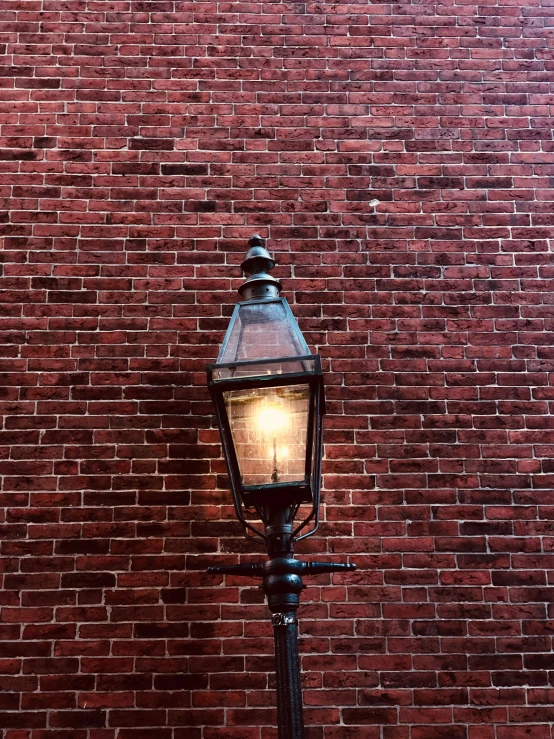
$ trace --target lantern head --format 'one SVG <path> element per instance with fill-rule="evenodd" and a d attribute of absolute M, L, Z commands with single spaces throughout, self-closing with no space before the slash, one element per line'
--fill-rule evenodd
<path fill-rule="evenodd" d="M 243 300 L 236 305 L 216 363 L 207 368 L 208 385 L 215 408 L 237 513 L 244 507 L 256 509 L 263 520 L 268 509 L 278 507 L 290 507 L 296 512 L 302 503 L 310 504 L 313 511 L 301 527 L 318 514 L 322 449 L 322 417 L 324 413 L 324 396 L 320 356 L 311 354 L 286 300 L 279 296 L 280 283 L 269 274 L 275 263 L 265 249 L 261 238 L 256 236 L 249 240 L 250 248 L 241 267 L 248 277 L 239 290 Z"/>

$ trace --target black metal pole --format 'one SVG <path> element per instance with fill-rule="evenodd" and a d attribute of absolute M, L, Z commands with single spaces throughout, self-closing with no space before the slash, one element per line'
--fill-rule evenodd
<path fill-rule="evenodd" d="M 256 576 L 263 575 L 263 587 L 271 613 L 274 632 L 278 730 L 278 739 L 304 739 L 304 732 L 301 678 L 298 649 L 296 612 L 300 601 L 300 594 L 303 588 L 302 574 L 319 574 L 340 571 L 351 571 L 357 568 L 354 564 L 322 563 L 316 562 L 307 563 L 294 559 L 290 534 L 286 531 L 287 525 L 282 519 L 272 527 L 268 527 L 269 539 L 269 560 L 263 563 L 209 567 L 208 571 L 215 574 L 226 574 Z"/>
<path fill-rule="evenodd" d="M 289 611 L 284 613 L 274 614 L 272 620 L 274 631 L 275 659 L 277 703 L 278 735 L 279 739 L 304 739 L 304 733 L 302 695 L 297 636 L 297 624 L 295 611 Z"/>
<path fill-rule="evenodd" d="M 298 608 L 303 585 L 301 576 L 302 564 L 293 558 L 292 525 L 292 509 L 287 506 L 268 506 L 265 511 L 268 522 L 266 529 L 269 560 L 264 567 L 263 587 L 272 616 L 274 635 L 278 728 L 278 739 L 304 739 L 304 731 L 301 680 L 298 650 L 296 613 Z"/>

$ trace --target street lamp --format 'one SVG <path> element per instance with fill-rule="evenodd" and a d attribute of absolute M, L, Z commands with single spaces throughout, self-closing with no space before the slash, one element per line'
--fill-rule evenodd
<path fill-rule="evenodd" d="M 275 265 L 259 236 L 253 236 L 241 268 L 248 277 L 238 290 L 243 300 L 236 305 L 216 363 L 207 367 L 208 387 L 214 404 L 237 517 L 247 537 L 264 540 L 270 557 L 266 563 L 210 567 L 210 573 L 261 576 L 274 628 L 279 739 L 304 739 L 302 700 L 298 659 L 296 612 L 303 584 L 301 575 L 355 569 L 355 565 L 298 561 L 293 558 L 294 543 L 314 534 L 319 523 L 323 417 L 325 410 L 324 391 L 320 357 L 311 354 L 286 300 L 279 295 L 281 284 L 268 273 Z"/>

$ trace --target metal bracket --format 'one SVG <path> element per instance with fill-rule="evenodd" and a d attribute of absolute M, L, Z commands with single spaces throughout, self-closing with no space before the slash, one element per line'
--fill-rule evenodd
<path fill-rule="evenodd" d="M 281 626 L 293 625 L 298 623 L 298 622 L 295 616 L 291 614 L 281 613 L 272 613 L 272 624 L 274 627 Z"/>

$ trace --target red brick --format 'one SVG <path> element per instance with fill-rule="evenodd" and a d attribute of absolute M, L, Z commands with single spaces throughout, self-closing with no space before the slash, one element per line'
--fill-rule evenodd
<path fill-rule="evenodd" d="M 208 578 L 205 571 L 217 552 L 225 562 L 262 551 L 243 540 L 233 514 L 203 369 L 215 356 L 235 301 L 246 240 L 259 230 L 278 259 L 277 273 L 309 342 L 324 358 L 328 401 L 323 493 L 326 505 L 319 534 L 299 546 L 299 556 L 348 555 L 360 568 L 347 576 L 312 580 L 302 597 L 302 649 L 309 739 L 495 739 L 549 738 L 550 668 L 554 479 L 551 409 L 554 320 L 550 258 L 553 155 L 544 13 L 535 3 L 521 8 L 509 0 L 479 7 L 423 4 L 416 15 L 374 4 L 230 3 L 114 2 L 107 11 L 92 0 L 67 3 L 64 17 L 31 0 L 23 5 L 6 1 L 0 19 L 10 63 L 0 76 L 1 314 L 0 410 L 6 419 L 0 435 L 3 671 L 2 726 L 7 739 L 149 739 L 154 731 L 162 739 L 276 739 L 271 633 L 261 592 L 237 579 Z"/>

